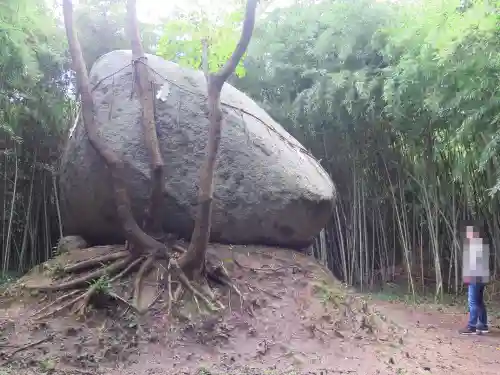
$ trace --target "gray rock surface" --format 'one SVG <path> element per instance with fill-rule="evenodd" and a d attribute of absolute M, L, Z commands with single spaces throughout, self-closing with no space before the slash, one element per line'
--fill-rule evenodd
<path fill-rule="evenodd" d="M 66 236 L 59 239 L 57 247 L 57 254 L 61 254 L 77 250 L 86 248 L 88 245 L 86 241 L 80 236 Z"/>
<path fill-rule="evenodd" d="M 336 192 L 333 182 L 321 166 L 302 146 L 251 99 L 231 85 L 225 84 L 221 96 L 225 118 L 218 161 L 215 185 L 212 236 L 213 241 L 243 244 L 260 244 L 299 248 L 305 247 L 324 226 L 331 214 Z M 156 56 L 147 55 L 157 92 L 156 115 L 161 150 L 166 164 L 166 194 L 164 200 L 164 230 L 189 238 L 192 231 L 196 206 L 199 169 L 203 161 L 208 129 L 206 110 L 206 82 L 201 72 L 183 68 Z M 118 50 L 104 55 L 93 66 L 90 75 L 97 120 L 101 135 L 107 143 L 126 162 L 125 172 L 135 217 L 142 224 L 150 190 L 149 155 L 143 141 L 143 134 L 140 122 L 141 108 L 137 95 L 132 95 L 133 81 L 130 51 Z M 94 245 L 124 241 L 116 217 L 111 181 L 106 166 L 89 143 L 83 124 L 78 122 L 67 143 L 61 165 L 60 188 L 65 234 L 79 234 Z"/>

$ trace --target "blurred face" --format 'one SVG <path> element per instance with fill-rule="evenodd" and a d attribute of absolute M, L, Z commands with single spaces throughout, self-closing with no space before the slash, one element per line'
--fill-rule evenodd
<path fill-rule="evenodd" d="M 466 236 L 468 239 L 477 238 L 479 237 L 479 235 L 478 231 L 475 230 L 474 227 L 470 226 L 467 226 L 466 229 Z"/>

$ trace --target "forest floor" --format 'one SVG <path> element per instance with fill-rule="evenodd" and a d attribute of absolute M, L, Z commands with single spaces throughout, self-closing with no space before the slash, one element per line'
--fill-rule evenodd
<path fill-rule="evenodd" d="M 214 245 L 214 249 L 223 261 L 241 290 L 254 307 L 253 317 L 240 309 L 239 297 L 228 295 L 224 302 L 229 307 L 223 314 L 200 317 L 189 313 L 175 317 L 166 315 L 161 302 L 144 316 L 138 316 L 126 310 L 98 309 L 83 322 L 66 313 L 39 323 L 29 317 L 43 306 L 39 296 L 9 292 L 0 302 L 0 375 L 40 374 L 47 373 L 64 375 L 91 374 L 123 375 L 188 374 L 208 375 L 223 374 L 260 375 L 269 374 L 345 374 L 370 375 L 437 374 L 497 375 L 500 364 L 500 329 L 497 325 L 498 314 L 490 310 L 492 332 L 479 336 L 460 336 L 457 331 L 467 321 L 464 307 L 423 304 L 405 304 L 398 298 L 388 299 L 386 295 L 367 296 L 348 291 L 311 258 L 291 251 L 265 248 Z"/>

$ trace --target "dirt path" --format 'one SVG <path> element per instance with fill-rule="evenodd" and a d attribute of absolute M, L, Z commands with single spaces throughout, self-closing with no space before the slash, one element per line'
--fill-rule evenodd
<path fill-rule="evenodd" d="M 115 375 L 199 375 L 232 374 L 236 375 L 323 374 L 386 375 L 432 374 L 495 375 L 500 367 L 500 331 L 493 321 L 491 334 L 480 336 L 461 336 L 456 332 L 466 321 L 466 314 L 450 310 L 440 311 L 429 307 L 412 308 L 403 304 L 372 300 L 367 306 L 360 296 L 345 294 L 326 272 L 308 257 L 283 250 L 217 247 L 216 252 L 224 259 L 232 259 L 234 255 L 244 267 L 228 262 L 227 267 L 255 309 L 253 317 L 240 310 L 237 296 L 227 296 L 224 303 L 230 307 L 224 314 L 201 320 L 192 319 L 174 320 L 161 305 L 146 316 L 103 313 L 87 321 L 77 322 L 70 316 L 64 316 L 39 324 L 32 323 L 30 316 L 42 306 L 37 302 L 20 298 L 8 305 L 0 305 L 0 375 L 10 375 L 50 373 L 56 375 L 96 374 Z M 34 346 L 10 356 L 16 349 L 38 341 Z M 52 341 L 42 341 L 50 336 Z"/>
<path fill-rule="evenodd" d="M 458 329 L 463 328 L 467 320 L 467 314 L 451 309 L 440 311 L 434 307 L 412 307 L 399 303 L 391 303 L 375 300 L 374 305 L 381 311 L 390 316 L 409 330 L 410 334 L 405 340 L 404 346 L 394 359 L 394 367 L 403 369 L 398 374 L 418 374 L 422 373 L 441 374 L 459 374 L 490 375 L 497 374 L 500 368 L 500 331 L 495 317 L 493 317 L 491 326 L 492 330 L 489 334 L 477 336 L 462 336 L 457 333 Z"/>
<path fill-rule="evenodd" d="M 498 374 L 500 367 L 500 330 L 494 328 L 490 334 L 479 336 L 460 336 L 457 331 L 466 321 L 466 314 L 455 312 L 444 312 L 421 307 L 417 308 L 399 303 L 390 303 L 382 301 L 372 301 L 375 308 L 402 326 L 408 333 L 400 342 L 378 343 L 342 338 L 327 342 L 315 342 L 298 337 L 288 336 L 286 341 L 280 342 L 280 349 L 286 349 L 294 355 L 265 355 L 255 359 L 251 365 L 241 366 L 240 360 L 245 349 L 251 349 L 256 342 L 247 342 L 245 347 L 235 351 L 233 345 L 205 348 L 202 355 L 197 358 L 183 354 L 177 355 L 168 348 L 154 347 L 144 349 L 136 363 L 128 367 L 120 367 L 109 374 L 163 374 L 172 368 L 172 362 L 176 362 L 178 367 L 177 374 L 194 374 L 191 361 L 198 361 L 198 374 L 202 375 L 227 373 L 238 374 L 320 374 L 391 375 L 436 374 L 491 375 Z M 294 319 L 285 315 L 283 319 L 294 324 Z M 234 352 L 226 351 L 230 346 Z M 221 363 L 214 368 L 213 363 Z M 280 325 L 280 329 L 287 327 Z M 296 331 L 293 327 L 290 332 Z"/>

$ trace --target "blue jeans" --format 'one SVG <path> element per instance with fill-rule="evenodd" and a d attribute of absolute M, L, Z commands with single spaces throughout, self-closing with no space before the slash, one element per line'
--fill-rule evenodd
<path fill-rule="evenodd" d="M 468 289 L 469 318 L 468 327 L 470 328 L 483 327 L 487 326 L 487 314 L 486 307 L 484 303 L 484 292 L 485 284 L 479 283 L 469 284 Z"/>

